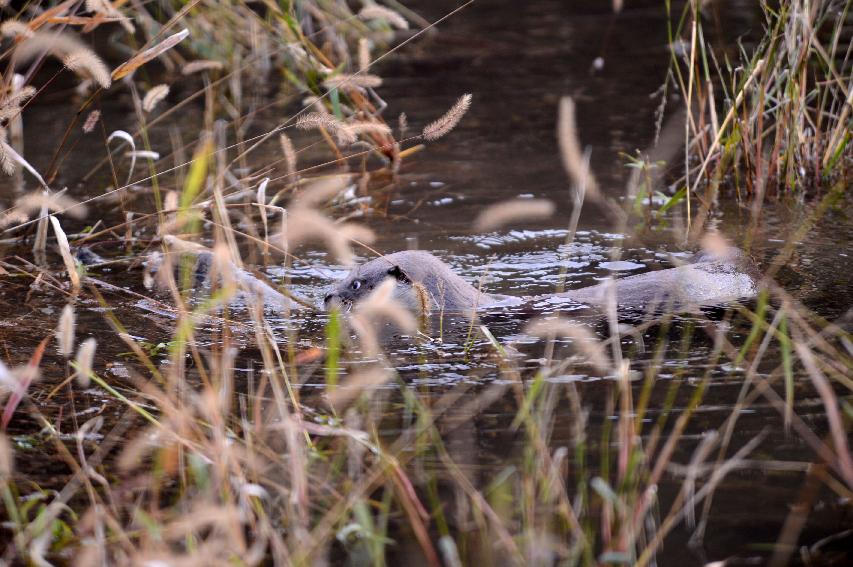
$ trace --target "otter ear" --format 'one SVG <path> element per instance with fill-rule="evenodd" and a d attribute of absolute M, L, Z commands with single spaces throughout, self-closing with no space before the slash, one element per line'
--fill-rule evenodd
<path fill-rule="evenodd" d="M 405 283 L 411 284 L 412 282 L 408 276 L 397 264 L 388 269 L 387 273 L 394 278 L 399 281 Z"/>

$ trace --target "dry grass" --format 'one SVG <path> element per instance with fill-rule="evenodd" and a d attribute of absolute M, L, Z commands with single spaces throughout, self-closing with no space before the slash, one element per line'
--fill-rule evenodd
<path fill-rule="evenodd" d="M 811 2 L 798 0 L 775 7 L 761 3 L 766 32 L 755 47 L 733 55 L 735 60 L 707 39 L 699 2 L 688 3 L 678 25 L 670 24 L 672 86 L 683 94 L 689 119 L 685 124 L 685 167 L 680 184 L 686 186 L 688 221 L 695 219 L 694 228 L 700 231 L 707 209 L 712 207 L 721 189 L 733 189 L 739 198 L 752 199 L 755 214 L 766 197 L 785 193 L 812 194 L 837 183 L 849 184 L 853 162 L 853 147 L 850 143 L 851 68 L 853 60 L 847 27 L 851 6 L 847 0 Z M 699 212 L 691 211 L 698 201 Z"/>
<path fill-rule="evenodd" d="M 469 94 L 412 140 L 394 138 L 371 98 L 367 56 L 353 57 L 361 39 L 409 25 L 399 12 L 371 3 L 355 15 L 345 3 L 306 3 L 302 19 L 271 5 L 261 19 L 255 9 L 203 1 L 192 10 L 157 4 L 171 22 L 111 74 L 112 90 L 128 89 L 137 109 L 138 129 L 132 133 L 103 125 L 104 165 L 115 185 L 82 203 L 43 187 L 18 197 L 1 221 L 8 238 L 29 243 L 27 228 L 37 223 L 34 247 L 45 261 L 11 258 L 0 260 L 0 275 L 29 293 L 53 293 L 65 308 L 47 335 L 16 347 L 14 369 L 0 362 L 0 401 L 3 411 L 0 439 L 0 500 L 4 516 L 2 561 L 39 564 L 71 558 L 78 564 L 323 564 L 346 560 L 381 566 L 409 553 L 427 564 L 652 564 L 674 530 L 685 525 L 701 539 L 720 482 L 738 470 L 775 471 L 802 464 L 835 499 L 849 498 L 853 485 L 849 443 L 850 337 L 766 281 L 767 295 L 721 320 L 698 316 L 680 327 L 669 313 L 630 327 L 611 308 L 601 329 L 560 318 L 534 320 L 526 329 L 537 345 L 513 344 L 474 319 L 463 361 L 472 378 L 445 389 L 407 385 L 382 339 L 388 331 L 407 334 L 418 359 L 457 354 L 428 334 L 431 330 L 395 300 L 391 280 L 350 313 L 323 315 L 324 338 L 299 335 L 297 310 L 311 308 L 292 298 L 291 267 L 306 244 L 318 242 L 342 264 L 353 262 L 353 246 L 371 243 L 374 233 L 351 219 L 369 211 L 340 197 L 372 174 L 394 176 L 404 143 L 438 139 L 456 127 L 472 102 Z M 183 26 L 212 54 L 196 67 L 220 78 L 200 77 L 205 121 L 192 151 L 176 140 L 170 160 L 156 159 L 149 128 L 184 108 L 182 102 L 167 107 L 165 85 L 144 89 L 137 70 L 156 58 L 187 82 Z M 279 65 L 313 106 L 249 139 L 240 126 L 245 111 L 237 85 L 262 71 L 263 62 Z M 816 463 L 793 463 L 764 458 L 766 433 L 735 446 L 737 419 L 758 406 L 777 412 Z M 85 273 L 72 255 L 72 243 L 128 250 L 124 257 L 148 256 L 164 294 L 146 294 L 110 283 L 108 275 L 136 266 L 121 258 L 108 271 Z M 599 198 L 569 100 L 561 104 L 558 135 L 578 214 L 585 194 Z M 135 23 L 147 35 L 146 15 L 128 6 L 88 1 L 84 16 L 57 4 L 51 17 L 86 18 L 81 27 Z M 32 459 L 17 433 L 27 427 L 61 470 L 50 490 L 35 486 L 14 462 Z M 743 386 L 730 414 L 716 427 L 696 417 L 719 374 Z M 496 424 L 514 440 L 506 462 L 479 468 L 476 423 Z M 550 201 L 508 203 L 482 213 L 480 231 L 553 213 Z M 718 132 L 756 120 L 739 109 L 713 133 L 697 128 L 707 143 L 701 161 L 714 168 L 731 147 Z M 823 405 L 829 426 L 823 431 L 794 402 L 793 377 Z M 276 290 L 248 271 L 258 260 L 283 263 L 284 279 Z M 251 170 L 244 158 L 267 141 L 280 162 Z M 691 369 L 692 332 L 706 335 L 707 365 Z M 95 218 L 91 210 L 113 196 L 120 221 Z M 260 300 L 239 302 L 239 294 L 287 296 L 271 313 Z M 797 541 L 797 517 L 780 536 L 780 557 Z M 330 160 L 312 166 L 302 152 L 325 143 Z M 835 151 L 849 134 L 830 129 L 820 155 Z M 131 191 L 139 191 L 157 207 L 149 215 L 138 211 Z M 101 318 L 96 340 L 72 318 Z M 762 70 L 751 67 L 752 85 L 768 85 L 769 57 Z M 44 353 L 55 329 L 64 365 Z M 48 255 L 48 222 L 52 225 L 59 255 Z M 143 179 L 134 179 L 135 158 L 149 168 Z M 88 412 L 92 398 L 105 408 L 101 416 Z M 578 375 L 601 378 L 588 384 L 565 378 Z M 474 385 L 482 370 L 498 380 Z M 51 413 L 54 407 L 69 407 L 68 420 Z M 828 101 L 824 118 L 844 112 Z M 7 107 L 19 109 L 24 98 L 5 98 Z M 155 313 L 140 318 L 127 302 Z M 146 344 L 141 336 L 163 336 L 162 344 Z M 195 281 L 207 257 L 210 276 Z M 735 105 L 753 104 L 755 93 L 747 93 Z M 427 312 L 430 299 L 421 291 L 420 312 Z M 779 359 L 768 354 L 772 346 L 787 354 Z M 31 31 L 45 34 L 46 17 Z M 717 428 L 697 442 L 695 432 Z M 235 21 L 250 32 L 235 36 Z M 214 120 L 226 112 L 229 128 Z"/>

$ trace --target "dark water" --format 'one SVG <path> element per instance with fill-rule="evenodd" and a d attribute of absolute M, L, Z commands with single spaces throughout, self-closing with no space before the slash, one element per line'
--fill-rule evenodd
<path fill-rule="evenodd" d="M 490 292 L 528 296 L 553 291 L 565 270 L 567 287 L 588 285 L 612 273 L 615 247 L 623 271 L 634 272 L 669 266 L 671 258 L 689 254 L 672 225 L 616 233 L 607 217 L 591 205 L 584 210 L 573 245 L 563 248 L 571 207 L 569 187 L 558 156 L 555 129 L 559 97 L 570 94 L 576 101 L 580 137 L 590 147 L 593 171 L 608 196 L 623 196 L 629 171 L 621 154 L 648 147 L 654 139 L 657 92 L 666 75 L 668 56 L 664 13 L 659 1 L 629 3 L 622 15 L 613 16 L 609 2 L 567 2 L 537 0 L 525 2 L 478 1 L 439 27 L 439 33 L 408 45 L 380 67 L 389 124 L 399 112 L 405 112 L 414 131 L 443 113 L 461 93 L 473 93 L 473 108 L 451 135 L 404 162 L 398 182 L 374 198 L 374 206 L 386 212 L 362 219 L 380 236 L 375 249 L 385 252 L 414 247 L 432 251 L 471 281 L 484 277 Z M 803 485 L 803 468 L 817 458 L 795 434 L 785 434 L 779 412 L 760 399 L 740 416 L 729 453 L 763 432 L 767 435 L 751 459 L 794 463 L 794 471 L 768 471 L 756 466 L 733 472 L 716 492 L 703 547 L 688 549 L 689 529 L 676 527 L 658 557 L 659 565 L 690 565 L 731 557 L 765 559 Z M 705 319 L 683 316 L 668 329 L 653 327 L 642 336 L 646 345 L 655 345 L 661 333 L 669 342 L 653 392 L 648 419 L 657 419 L 654 401 L 661 401 L 674 380 L 685 380 L 674 401 L 673 417 L 682 412 L 699 378 L 708 372 L 712 378 L 701 409 L 691 421 L 672 461 L 685 465 L 704 432 L 718 428 L 731 413 L 743 382 L 743 370 L 709 360 L 714 341 L 697 326 Z M 794 256 L 776 278 L 786 291 L 821 317 L 848 326 L 853 287 L 850 257 L 853 229 L 848 199 L 826 214 L 796 247 Z M 392 340 L 387 348 L 403 381 L 426 398 L 465 386 L 473 393 L 506 380 L 493 358 L 467 356 L 466 334 L 447 333 L 444 343 L 418 344 L 407 338 Z M 485 483 L 520 458 L 525 439 L 509 428 L 517 410 L 509 393 L 446 439 L 455 460 L 471 470 L 474 483 Z M 10 365 L 24 362 L 41 339 L 51 333 L 65 300 L 48 281 L 30 292 L 30 278 L 6 278 L 0 291 L 0 348 Z M 770 264 L 811 209 L 813 204 L 769 200 L 754 227 L 748 207 L 727 193 L 712 223 L 733 242 L 747 246 L 762 267 Z M 63 486 L 67 469 L 48 445 L 37 442 L 43 425 L 21 410 L 8 428 L 20 447 L 18 470 L 44 488 Z M 557 203 L 557 213 L 548 222 L 528 223 L 486 235 L 471 234 L 471 221 L 487 204 L 518 196 L 547 197 Z M 174 322 L 163 307 L 114 290 L 106 293 L 111 308 L 135 337 L 155 345 L 170 338 Z M 75 108 L 56 104 L 35 104 L 26 116 L 28 157 L 43 172 Z M 606 402 L 613 390 L 613 378 L 576 370 L 549 379 L 549 388 L 574 383 L 589 414 L 587 437 L 598 440 L 603 426 L 616 418 Z M 77 308 L 80 333 L 99 337 L 99 358 L 111 364 L 106 376 L 120 384 L 129 377 L 131 357 L 105 326 L 103 308 L 85 297 Z M 849 505 L 828 491 L 821 494 L 798 542 L 805 546 L 853 526 Z M 322 251 L 303 250 L 290 276 L 295 292 L 318 299 L 328 282 L 346 273 Z M 53 186 L 68 185 L 77 198 L 96 196 L 109 181 L 99 174 L 86 183 L 80 181 L 101 155 L 85 151 L 86 138 L 62 164 Z M 31 400 L 61 428 L 70 429 L 68 398 L 47 395 L 64 375 L 64 365 L 49 347 L 42 381 L 32 390 Z M 525 376 L 536 371 L 544 349 L 523 334 L 524 319 L 507 312 L 485 320 L 501 342 L 516 342 Z M 172 136 L 193 143 L 202 110 L 194 106 L 152 129 L 151 138 L 165 156 Z M 321 343 L 325 316 L 309 313 L 291 320 L 271 315 L 268 320 L 284 342 L 292 325 L 299 327 L 296 350 Z M 722 39 L 759 29 L 750 7 L 731 2 L 717 6 L 725 21 L 709 28 Z M 821 437 L 828 431 L 822 406 L 804 375 L 798 376 L 796 413 Z M 76 411 L 122 419 L 125 410 L 94 387 L 76 396 Z M 132 128 L 136 121 L 126 98 L 104 100 L 105 129 Z M 144 294 L 140 272 L 121 265 L 94 274 L 104 281 Z M 554 448 L 570 445 L 571 407 L 561 401 L 556 408 L 551 439 Z M 637 339 L 624 339 L 623 350 L 633 358 L 632 369 L 641 371 L 654 364 L 651 349 L 642 353 Z M 407 2 L 430 22 L 455 8 L 454 2 Z M 119 230 L 113 240 L 100 240 L 93 248 L 108 257 L 122 257 Z M 237 375 L 252 367 L 250 330 L 235 326 L 237 341 L 249 349 Z M 272 143 L 249 156 L 249 167 L 259 167 L 279 155 Z M 260 113 L 255 130 L 274 123 L 291 105 L 279 105 Z M 750 331 L 747 321 L 734 317 L 729 338 L 737 347 Z M 665 507 L 678 489 L 676 481 L 664 481 L 659 494 Z M 306 377 L 306 396 L 322 387 L 322 374 Z M 780 362 L 775 343 L 765 359 L 768 371 Z M 274 282 L 286 275 L 281 267 L 262 268 Z M 1 254 L 29 257 L 26 248 L 11 245 Z M 590 330 L 606 338 L 606 325 L 590 318 Z M 390 418 L 385 435 L 392 439 L 402 425 Z M 150 210 L 145 196 L 131 203 L 130 210 Z M 694 330 L 688 350 L 679 347 L 683 335 Z M 593 60 L 603 58 L 603 69 L 593 70 Z M 672 96 L 666 103 L 675 109 L 681 103 Z M 488 350 L 480 338 L 475 351 Z M 711 313 L 712 322 L 726 317 Z"/>

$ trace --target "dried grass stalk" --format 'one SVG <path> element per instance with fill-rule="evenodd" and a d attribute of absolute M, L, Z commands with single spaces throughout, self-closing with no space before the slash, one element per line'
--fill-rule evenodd
<path fill-rule="evenodd" d="M 589 169 L 589 165 L 584 157 L 578 135 L 575 114 L 575 103 L 570 97 L 563 97 L 560 101 L 558 116 L 558 139 L 563 165 L 570 178 L 578 190 L 596 200 L 600 198 L 598 186 Z"/>
<path fill-rule="evenodd" d="M 7 435 L 0 433 L 0 483 L 4 483 L 8 481 L 12 475 L 14 470 L 14 451 Z"/>
<path fill-rule="evenodd" d="M 613 367 L 600 340 L 586 328 L 561 317 L 548 319 L 542 318 L 534 320 L 526 327 L 525 332 L 533 336 L 547 338 L 559 336 L 571 339 L 578 348 L 595 368 L 602 372 L 612 372 Z"/>
<path fill-rule="evenodd" d="M 365 244 L 369 244 L 375 241 L 375 235 L 373 231 L 367 227 L 363 225 L 352 223 L 345 223 L 347 224 L 338 225 L 341 236 L 348 241 L 356 242 Z"/>
<path fill-rule="evenodd" d="M 142 104 L 143 111 L 147 112 L 151 112 L 157 105 L 159 103 L 167 97 L 170 91 L 170 87 L 165 84 L 160 84 L 153 87 L 148 91 L 143 99 Z"/>
<path fill-rule="evenodd" d="M 36 233 L 33 246 L 33 252 L 37 263 L 43 265 L 46 263 L 46 247 L 48 227 L 48 210 L 46 206 L 39 211 Z"/>
<path fill-rule="evenodd" d="M 425 127 L 422 132 L 423 138 L 428 141 L 433 141 L 442 137 L 454 129 L 470 107 L 472 96 L 471 94 L 464 94 L 445 115 Z"/>
<path fill-rule="evenodd" d="M 70 246 L 65 233 L 56 217 L 51 215 L 50 220 L 56 236 L 60 252 L 67 272 L 71 281 L 72 288 L 75 292 L 80 290 L 80 277 L 77 271 L 76 264 L 70 250 Z"/>
<path fill-rule="evenodd" d="M 211 253 L 212 250 L 200 244 L 190 241 L 182 239 L 173 235 L 163 235 L 163 241 L 169 248 L 170 252 L 185 253 L 194 254 Z"/>
<path fill-rule="evenodd" d="M 292 246 L 296 246 L 304 242 L 320 240 L 324 242 L 328 248 L 339 262 L 346 265 L 352 263 L 352 252 L 350 248 L 350 240 L 356 238 L 362 242 L 371 243 L 375 237 L 369 229 L 350 224 L 337 225 L 328 218 L 315 210 L 302 207 L 297 207 L 287 215 L 284 227 L 280 237 L 283 241 L 281 246 L 286 249 Z"/>
<path fill-rule="evenodd" d="M 160 43 L 146 50 L 135 55 L 112 71 L 112 80 L 118 80 L 128 75 L 149 61 L 161 55 L 170 49 L 174 47 L 184 39 L 189 36 L 189 30 L 185 29 L 168 37 Z"/>
<path fill-rule="evenodd" d="M 413 314 L 403 305 L 392 297 L 397 284 L 393 279 L 387 279 L 381 284 L 363 301 L 357 305 L 355 312 L 349 320 L 351 326 L 358 336 L 364 353 L 369 357 L 377 357 L 380 352 L 378 338 L 374 328 L 374 324 L 389 320 L 404 332 L 411 334 L 415 333 L 417 329 L 417 322 Z"/>
<path fill-rule="evenodd" d="M 261 181 L 258 186 L 256 193 L 256 201 L 259 205 L 263 205 L 267 204 L 267 196 L 266 189 L 270 181 L 269 177 L 264 177 Z M 264 218 L 267 215 L 263 214 L 263 208 L 261 211 Z"/>
<path fill-rule="evenodd" d="M 330 405 L 339 413 L 345 409 L 366 390 L 374 389 L 383 385 L 390 381 L 394 375 L 393 373 L 381 368 L 372 368 L 365 371 L 358 372 L 351 375 L 341 384 L 336 388 L 328 392 L 327 398 Z"/>
<path fill-rule="evenodd" d="M 370 4 L 362 9 L 357 16 L 364 20 L 384 20 L 390 25 L 402 30 L 409 29 L 409 23 L 401 14 L 387 7 L 375 4 Z"/>
<path fill-rule="evenodd" d="M 212 281 L 217 275 L 220 282 L 221 288 L 228 291 L 226 295 L 230 296 L 237 287 L 237 278 L 235 262 L 232 256 L 230 247 L 224 243 L 220 243 L 215 246 L 213 250 L 212 263 Z"/>
<path fill-rule="evenodd" d="M 357 311 L 361 314 L 373 318 L 390 320 L 403 331 L 413 333 L 417 330 L 417 321 L 409 310 L 399 302 L 395 300 L 393 296 L 397 283 L 393 278 L 388 278 L 379 285 L 365 300 L 358 304 Z"/>
<path fill-rule="evenodd" d="M 312 180 L 297 196 L 293 206 L 313 208 L 321 205 L 340 194 L 349 184 L 351 180 L 351 175 L 347 174 L 329 176 Z"/>
<path fill-rule="evenodd" d="M 76 358 L 77 369 L 76 378 L 79 385 L 84 388 L 89 386 L 90 381 L 90 375 L 92 371 L 94 356 L 97 346 L 97 342 L 95 338 L 91 337 L 85 340 L 80 346 Z"/>
<path fill-rule="evenodd" d="M 474 230 L 478 232 L 488 232 L 516 221 L 548 218 L 554 213 L 555 207 L 552 201 L 545 199 L 514 199 L 492 205 L 479 214 L 474 224 Z"/>
<path fill-rule="evenodd" d="M 51 212 L 63 213 L 78 219 L 86 217 L 86 206 L 63 193 L 53 193 L 49 194 L 43 191 L 38 191 L 21 196 L 15 202 L 15 208 L 23 213 L 28 215 L 44 208 Z"/>

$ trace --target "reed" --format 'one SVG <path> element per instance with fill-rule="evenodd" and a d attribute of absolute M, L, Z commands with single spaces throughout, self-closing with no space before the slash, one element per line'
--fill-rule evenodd
<path fill-rule="evenodd" d="M 686 125 L 686 168 L 684 180 L 690 196 L 704 203 L 714 199 L 723 181 L 741 196 L 761 200 L 774 193 L 812 193 L 850 176 L 851 153 L 850 138 L 850 90 L 845 71 L 850 65 L 849 32 L 845 27 L 851 8 L 849 2 L 837 1 L 808 2 L 796 0 L 775 8 L 766 3 L 759 4 L 767 31 L 752 50 L 742 50 L 734 61 L 722 57 L 722 46 L 713 45 L 703 28 L 705 23 L 697 3 L 689 3 L 677 26 L 671 26 L 673 86 L 685 94 L 685 102 L 690 119 Z M 688 52 L 683 58 L 674 51 L 678 45 L 686 45 Z M 680 36 L 689 34 L 692 39 L 680 41 Z"/>

